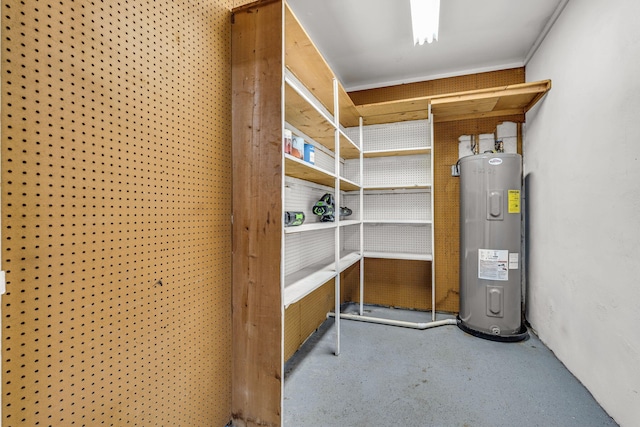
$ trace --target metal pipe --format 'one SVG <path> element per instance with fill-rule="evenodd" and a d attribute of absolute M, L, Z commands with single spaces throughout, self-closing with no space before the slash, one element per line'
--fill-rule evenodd
<path fill-rule="evenodd" d="M 410 328 L 414 329 L 423 330 L 435 327 L 450 325 L 457 325 L 457 319 L 448 319 L 423 323 L 409 322 L 390 319 L 385 319 L 373 317 L 363 316 L 356 314 L 345 314 L 341 313 L 340 316 L 341 319 L 353 320 L 371 323 Z M 326 317 L 335 317 L 335 313 L 329 312 Z"/>

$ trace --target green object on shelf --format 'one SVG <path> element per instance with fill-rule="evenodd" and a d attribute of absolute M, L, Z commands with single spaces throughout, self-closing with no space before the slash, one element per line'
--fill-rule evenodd
<path fill-rule="evenodd" d="M 305 216 L 303 212 L 299 212 L 287 211 L 285 213 L 285 226 L 297 226 L 302 225 L 305 219 Z"/>
<path fill-rule="evenodd" d="M 322 217 L 329 216 L 333 216 L 335 208 L 334 198 L 331 193 L 325 193 L 320 200 L 317 201 L 313 207 L 312 210 L 314 214 Z"/>

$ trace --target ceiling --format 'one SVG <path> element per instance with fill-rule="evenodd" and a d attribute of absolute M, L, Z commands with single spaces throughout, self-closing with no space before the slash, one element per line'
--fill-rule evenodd
<path fill-rule="evenodd" d="M 540 36 L 561 10 L 568 0 L 441 0 L 439 39 L 431 44 L 413 45 L 409 0 L 288 0 L 289 5 L 347 91 L 357 90 L 493 70 L 523 66 Z"/>

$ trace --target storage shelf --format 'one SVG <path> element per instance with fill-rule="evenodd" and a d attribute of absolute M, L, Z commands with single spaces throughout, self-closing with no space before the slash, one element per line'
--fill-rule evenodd
<path fill-rule="evenodd" d="M 328 229 L 335 228 L 336 224 L 332 222 L 314 222 L 312 223 L 305 223 L 301 225 L 297 226 L 285 226 L 283 231 L 287 234 L 297 233 L 311 231 Z"/>
<path fill-rule="evenodd" d="M 319 264 L 302 269 L 286 276 L 285 280 L 284 299 L 284 307 L 286 308 L 291 304 L 298 301 L 336 276 L 336 272 L 333 268 L 333 261 L 330 265 L 324 264 Z"/>
<path fill-rule="evenodd" d="M 453 93 L 431 97 L 431 110 L 435 122 L 443 122 L 477 118 L 494 117 L 506 115 L 524 114 L 547 92 L 551 89 L 551 80 L 539 81 L 463 92 Z"/>
<path fill-rule="evenodd" d="M 339 222 L 339 226 L 342 227 L 357 225 L 358 225 L 362 222 L 358 220 L 342 220 L 340 221 Z"/>
<path fill-rule="evenodd" d="M 411 253 L 389 252 L 365 251 L 364 256 L 366 258 L 376 258 L 389 259 L 408 260 L 431 261 L 433 258 L 431 254 L 419 254 Z"/>
<path fill-rule="evenodd" d="M 396 220 L 390 219 L 388 220 L 364 220 L 363 222 L 364 224 L 381 225 L 389 224 L 392 225 L 427 225 L 432 224 L 433 220 Z"/>
<path fill-rule="evenodd" d="M 341 255 L 339 266 L 339 272 L 342 272 L 360 260 L 362 257 L 360 253 L 356 251 L 342 251 L 340 255 Z"/>
<path fill-rule="evenodd" d="M 285 153 L 285 175 L 304 180 L 331 187 L 335 187 L 335 175 L 325 171 L 309 163 Z"/>
<path fill-rule="evenodd" d="M 285 120 L 292 125 L 310 137 L 316 142 L 322 145 L 332 151 L 335 149 L 335 127 L 332 123 L 331 118 L 327 117 L 290 84 L 285 84 Z"/>
<path fill-rule="evenodd" d="M 324 106 L 328 111 L 333 111 L 333 82 L 334 74 L 295 16 L 287 5 L 285 8 L 285 23 L 284 27 L 285 35 L 285 66 L 301 81 L 306 82 L 311 91 L 314 95 Z"/>
<path fill-rule="evenodd" d="M 310 90 L 314 95 L 329 111 L 333 111 L 333 80 L 335 76 L 332 71 L 295 16 L 287 5 L 285 9 L 285 67 L 289 70 L 300 80 L 308 83 Z M 341 124 L 346 127 L 358 126 L 359 121 L 359 113 L 343 86 L 338 82 L 339 115 Z"/>
<path fill-rule="evenodd" d="M 408 184 L 404 185 L 400 184 L 390 185 L 363 186 L 363 190 L 386 190 L 409 189 L 430 189 L 432 184 L 412 184 L 414 185 Z"/>
<path fill-rule="evenodd" d="M 338 274 L 360 260 L 361 256 L 359 252 L 355 251 L 345 251 L 341 253 L 338 272 L 335 268 L 335 260 L 332 258 L 300 270 L 285 276 L 284 303 L 285 308 L 291 304 L 301 299 L 333 278 Z"/>
<path fill-rule="evenodd" d="M 381 124 L 412 120 L 428 119 L 428 110 L 430 104 L 434 122 L 442 122 L 520 114 L 524 114 L 538 102 L 551 88 L 551 80 L 540 81 L 454 93 L 440 95 L 426 96 L 368 104 L 356 105 L 356 108 L 363 118 L 364 125 Z"/>
<path fill-rule="evenodd" d="M 411 148 L 391 150 L 387 150 L 363 151 L 363 157 L 367 158 L 386 157 L 403 156 L 414 155 L 429 154 L 431 151 L 431 147 L 422 147 L 418 148 Z"/>
<path fill-rule="evenodd" d="M 340 141 L 340 157 L 347 159 L 354 159 L 359 158 L 360 152 L 360 148 L 341 130 L 339 131 Z"/>
<path fill-rule="evenodd" d="M 360 186 L 356 183 L 345 178 L 341 177 L 340 178 L 340 190 L 343 191 L 352 191 L 359 190 Z"/>
<path fill-rule="evenodd" d="M 430 98 L 425 96 L 415 98 L 398 100 L 369 104 L 356 105 L 356 108 L 362 117 L 365 125 L 379 124 L 428 119 L 428 111 Z"/>

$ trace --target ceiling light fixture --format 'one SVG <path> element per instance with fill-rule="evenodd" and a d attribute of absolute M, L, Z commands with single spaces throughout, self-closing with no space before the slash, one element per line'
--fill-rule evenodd
<path fill-rule="evenodd" d="M 438 41 L 439 21 L 440 0 L 410 0 L 414 41 L 414 45 L 418 44 L 423 45 L 425 41 L 432 43 L 434 39 Z"/>

